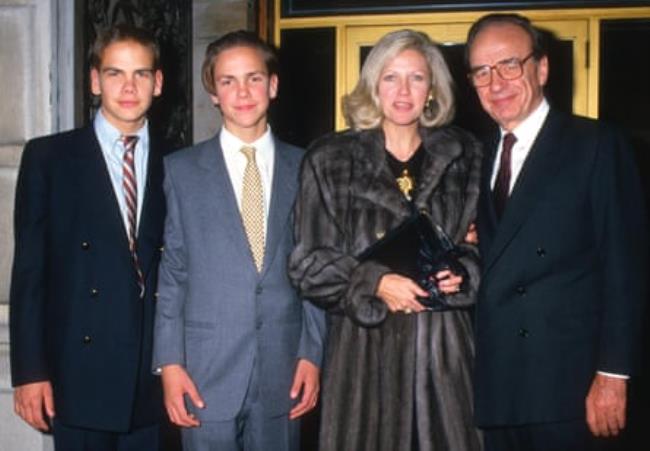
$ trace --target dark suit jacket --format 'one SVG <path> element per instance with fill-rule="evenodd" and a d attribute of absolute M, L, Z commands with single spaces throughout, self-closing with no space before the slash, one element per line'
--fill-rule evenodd
<path fill-rule="evenodd" d="M 290 388 L 298 359 L 305 358 L 320 367 L 325 325 L 323 312 L 298 297 L 287 276 L 287 260 L 294 244 L 292 232 L 292 209 L 298 186 L 298 174 L 303 151 L 280 141 L 275 140 L 275 157 L 263 269 L 258 273 L 251 254 L 218 136 L 165 158 L 165 189 L 168 211 L 165 227 L 165 249 L 160 266 L 159 299 L 155 325 L 154 368 L 170 364 L 184 365 L 207 405 L 203 410 L 188 406 L 201 421 L 222 421 L 234 418 L 240 411 L 254 368 L 259 378 L 260 403 L 268 417 L 285 414 L 291 409 Z"/>
<path fill-rule="evenodd" d="M 484 166 L 478 224 L 480 245 L 483 261 L 483 276 L 477 306 L 476 331 L 476 416 L 480 426 L 523 424 L 585 418 L 585 398 L 597 370 L 634 376 L 634 362 L 639 341 L 647 271 L 647 230 L 643 201 L 637 173 L 629 147 L 615 130 L 595 121 L 570 116 L 551 110 L 522 169 L 500 223 L 496 220 L 489 183 L 496 147 L 494 143 Z"/>
<path fill-rule="evenodd" d="M 88 127 L 29 141 L 25 148 L 18 178 L 15 211 L 15 252 L 10 295 L 11 369 L 13 386 L 44 380 L 52 381 L 57 418 L 66 425 L 109 431 L 124 431 L 133 426 L 151 424 L 159 420 L 162 409 L 159 381 L 150 372 L 155 289 L 165 210 L 162 182 L 162 146 L 151 136 L 147 184 L 137 243 L 137 251 L 146 286 L 145 298 L 140 300 L 137 278 L 128 247 L 127 236 L 110 178 L 93 127 Z"/>

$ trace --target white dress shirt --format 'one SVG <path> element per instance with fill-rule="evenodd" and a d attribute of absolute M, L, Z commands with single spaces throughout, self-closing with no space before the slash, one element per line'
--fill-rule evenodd
<path fill-rule="evenodd" d="M 229 131 L 224 127 L 222 127 L 219 138 L 226 166 L 238 205 L 241 213 L 241 207 L 244 173 L 247 162 L 246 156 L 240 151 L 243 146 L 253 146 L 256 150 L 255 155 L 256 161 L 260 174 L 262 183 L 264 204 L 264 226 L 267 230 L 269 209 L 270 205 L 275 153 L 274 146 L 274 142 L 270 127 L 267 126 L 266 132 L 258 139 L 251 143 L 245 143 Z"/>
<path fill-rule="evenodd" d="M 549 111 L 549 104 L 544 98 L 539 106 L 521 123 L 515 129 L 510 132 L 514 134 L 517 139 L 513 146 L 511 153 L 511 172 L 509 192 L 511 192 L 516 182 L 525 161 L 546 118 Z M 491 186 L 493 189 L 499 168 L 499 164 L 503 146 L 503 138 L 508 131 L 501 129 L 501 135 L 497 154 L 495 158 L 492 173 Z"/>
<path fill-rule="evenodd" d="M 128 234 L 128 223 L 126 202 L 123 190 L 123 157 L 125 149 L 121 139 L 123 135 L 104 117 L 101 110 L 98 110 L 93 123 L 95 132 L 103 155 L 121 213 L 125 229 Z M 137 189 L 137 202 L 136 235 L 139 228 L 147 177 L 147 163 L 149 152 L 149 144 L 148 123 L 145 119 L 144 126 L 136 132 L 128 135 L 137 135 L 138 139 L 134 152 L 134 160 Z"/>

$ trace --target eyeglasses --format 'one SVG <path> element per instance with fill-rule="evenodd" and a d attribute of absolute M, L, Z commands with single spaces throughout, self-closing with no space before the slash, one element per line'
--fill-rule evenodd
<path fill-rule="evenodd" d="M 474 87 L 483 87 L 489 85 L 492 80 L 492 70 L 495 70 L 501 79 L 506 80 L 512 80 L 520 78 L 523 74 L 523 65 L 533 56 L 535 52 L 532 52 L 522 59 L 515 57 L 498 62 L 494 65 L 484 65 L 473 68 L 468 75 L 469 78 Z"/>

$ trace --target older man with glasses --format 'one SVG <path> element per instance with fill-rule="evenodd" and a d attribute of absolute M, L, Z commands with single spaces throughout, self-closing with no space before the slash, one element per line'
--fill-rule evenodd
<path fill-rule="evenodd" d="M 478 231 L 483 262 L 483 277 L 477 304 L 476 330 L 475 416 L 484 431 L 487 451 L 574 451 L 598 449 L 605 445 L 625 427 L 628 380 L 634 377 L 634 365 L 640 340 L 642 311 L 646 295 L 647 254 L 646 219 L 638 175 L 629 146 L 617 131 L 594 120 L 567 115 L 553 109 L 543 95 L 550 67 L 539 33 L 524 16 L 509 14 L 491 14 L 480 19 L 470 30 L 467 42 L 468 75 L 485 110 L 499 126 L 500 132 L 488 146 L 482 180 L 478 219 Z"/>

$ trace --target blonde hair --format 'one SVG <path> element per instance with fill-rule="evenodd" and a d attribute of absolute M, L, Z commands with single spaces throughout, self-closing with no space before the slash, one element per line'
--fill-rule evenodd
<path fill-rule="evenodd" d="M 424 33 L 409 29 L 405 29 L 392 32 L 385 35 L 378 41 L 368 55 L 363 65 L 358 83 L 350 94 L 343 97 L 343 112 L 347 125 L 354 129 L 369 129 L 378 128 L 383 120 L 383 114 L 381 110 L 377 91 L 380 75 L 387 62 L 406 50 L 414 50 L 418 52 L 426 59 L 430 74 L 432 99 L 425 107 L 419 120 L 422 126 L 440 126 L 450 122 L 454 114 L 454 102 L 451 75 L 442 55 L 436 44 Z"/>

